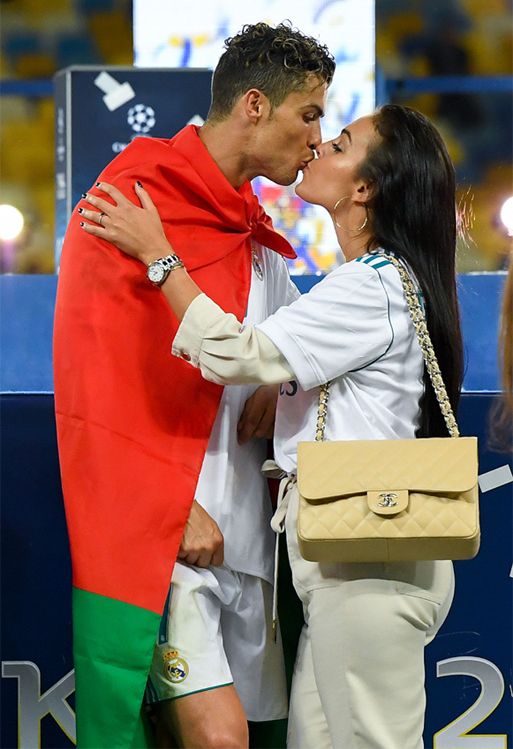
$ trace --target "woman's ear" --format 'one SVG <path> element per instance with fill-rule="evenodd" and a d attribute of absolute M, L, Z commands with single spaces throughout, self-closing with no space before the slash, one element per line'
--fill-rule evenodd
<path fill-rule="evenodd" d="M 353 190 L 352 199 L 354 203 L 367 204 L 374 194 L 374 184 L 371 182 L 366 182 L 363 180 L 358 180 L 355 184 Z"/>

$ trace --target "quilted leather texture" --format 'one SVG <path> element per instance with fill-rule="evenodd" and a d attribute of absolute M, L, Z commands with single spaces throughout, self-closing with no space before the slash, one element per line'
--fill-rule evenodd
<path fill-rule="evenodd" d="M 478 463 L 477 458 L 477 438 L 473 437 L 399 440 L 371 440 L 319 442 L 302 442 L 298 444 L 298 485 L 300 494 L 312 501 L 322 501 L 328 497 L 350 496 L 371 490 L 377 491 L 412 490 L 420 492 L 460 492 L 469 490 L 477 484 Z"/>
<path fill-rule="evenodd" d="M 300 498 L 298 521 L 298 539 L 302 556 L 313 561 L 393 561 L 421 559 L 459 559 L 473 557 L 479 549 L 479 527 L 476 438 L 436 439 L 390 441 L 301 443 L 298 452 L 298 487 Z M 377 515 L 368 508 L 367 490 L 392 492 L 410 488 L 408 508 L 394 516 Z"/>

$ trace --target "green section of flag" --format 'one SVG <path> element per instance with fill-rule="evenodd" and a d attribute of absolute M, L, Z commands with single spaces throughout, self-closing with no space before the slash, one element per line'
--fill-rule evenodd
<path fill-rule="evenodd" d="M 112 599 L 73 588 L 73 622 L 74 642 L 73 646 L 76 682 L 77 746 L 81 749 L 123 749 L 148 747 L 140 710 L 161 616 L 150 611 Z"/>

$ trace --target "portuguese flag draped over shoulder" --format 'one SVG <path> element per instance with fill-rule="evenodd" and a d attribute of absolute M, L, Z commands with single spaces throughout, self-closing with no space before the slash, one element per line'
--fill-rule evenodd
<path fill-rule="evenodd" d="M 171 355 L 171 342 L 179 325 L 160 291 L 147 281 L 143 266 L 104 241 L 87 234 L 79 226 L 80 217 L 75 208 L 63 247 L 56 305 L 54 340 L 55 404 L 61 472 L 73 566 L 73 616 L 78 747 L 96 749 L 146 746 L 140 711 L 153 648 L 175 560 L 223 388 L 203 380 L 199 371 Z M 140 180 L 156 204 L 169 240 L 202 290 L 225 309 L 243 320 L 249 292 L 251 238 L 291 258 L 295 254 L 286 240 L 275 232 L 247 182 L 237 192 L 225 179 L 203 145 L 195 128 L 190 125 L 170 140 L 138 138 L 105 169 L 98 179 L 114 184 L 135 203 L 134 182 Z"/>

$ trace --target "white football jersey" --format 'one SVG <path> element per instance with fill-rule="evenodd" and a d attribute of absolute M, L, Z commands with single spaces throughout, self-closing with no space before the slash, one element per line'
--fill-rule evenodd
<path fill-rule="evenodd" d="M 197 500 L 217 522 L 224 537 L 225 563 L 233 570 L 257 576 L 273 582 L 273 553 L 274 535 L 270 527 L 272 509 L 267 484 L 261 473 L 261 467 L 266 458 L 266 439 L 253 439 L 241 446 L 237 440 L 237 425 L 246 401 L 259 385 L 228 385 L 224 390 L 209 441 L 198 482 L 195 496 Z M 255 245 L 253 249 L 252 276 L 247 310 L 244 323 L 257 323 L 264 320 L 283 305 L 287 305 L 300 296 L 289 275 L 285 260 L 277 252 Z"/>
<path fill-rule="evenodd" d="M 284 307 L 255 327 L 268 337 L 282 353 L 295 375 L 295 379 L 281 387 L 275 426 L 275 460 L 284 471 L 294 474 L 297 469 L 297 443 L 315 439 L 319 385 L 331 381 L 325 438 L 335 440 L 412 438 L 420 421 L 419 401 L 423 391 L 423 358 L 410 317 L 399 274 L 390 262 L 380 254 L 364 256 L 339 267 L 288 307 Z"/>

